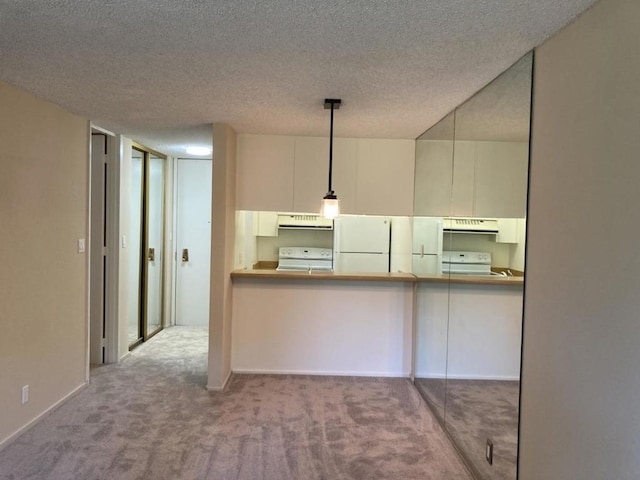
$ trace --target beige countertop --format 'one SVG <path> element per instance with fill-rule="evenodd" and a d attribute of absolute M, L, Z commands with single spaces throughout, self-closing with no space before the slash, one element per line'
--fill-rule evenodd
<path fill-rule="evenodd" d="M 244 278 L 259 279 L 292 280 L 352 281 L 393 282 L 424 283 L 445 283 L 479 285 L 496 285 L 523 286 L 524 278 L 520 276 L 509 277 L 498 275 L 439 275 L 419 277 L 409 273 L 342 273 L 313 271 L 309 272 L 279 271 L 272 269 L 242 269 L 231 272 L 231 279 L 238 279 Z"/>
<path fill-rule="evenodd" d="M 415 275 L 404 273 L 341 273 L 317 271 L 304 271 L 300 272 L 296 271 L 279 271 L 271 269 L 256 269 L 254 270 L 246 269 L 231 271 L 231 279 L 240 278 L 271 279 L 286 280 L 318 280 L 341 281 L 365 281 L 388 282 L 415 282 Z"/>

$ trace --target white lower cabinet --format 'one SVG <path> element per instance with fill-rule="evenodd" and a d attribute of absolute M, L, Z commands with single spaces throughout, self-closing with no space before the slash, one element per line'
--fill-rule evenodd
<path fill-rule="evenodd" d="M 523 286 L 440 284 L 420 283 L 417 292 L 415 372 L 420 378 L 444 378 L 471 379 L 513 380 L 519 379 Z"/>

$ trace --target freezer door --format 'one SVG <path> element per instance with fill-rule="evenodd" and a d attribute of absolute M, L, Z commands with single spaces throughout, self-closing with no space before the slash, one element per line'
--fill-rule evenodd
<path fill-rule="evenodd" d="M 414 254 L 413 256 L 412 271 L 413 274 L 419 276 L 424 276 L 437 275 L 441 274 L 442 264 L 442 259 L 441 255 L 424 255 Z"/>
<path fill-rule="evenodd" d="M 333 240 L 337 242 L 336 252 L 389 253 L 390 243 L 390 219 L 386 217 L 364 216 L 342 216 L 334 221 L 338 224 L 335 230 L 337 238 Z"/>
<path fill-rule="evenodd" d="M 422 253 L 427 254 L 433 254 L 437 255 L 442 254 L 443 234 L 443 219 L 438 217 L 414 217 L 413 222 L 413 253 L 418 254 Z"/>
<path fill-rule="evenodd" d="M 334 259 L 334 271 L 342 273 L 387 273 L 389 270 L 389 254 L 355 253 L 339 253 Z"/>

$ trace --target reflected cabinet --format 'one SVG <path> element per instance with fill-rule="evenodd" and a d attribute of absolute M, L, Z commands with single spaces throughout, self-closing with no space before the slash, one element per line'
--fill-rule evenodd
<path fill-rule="evenodd" d="M 521 350 L 523 282 L 506 285 L 468 284 L 456 281 L 457 277 L 451 273 L 447 283 L 419 282 L 417 287 L 414 383 L 477 479 L 513 480 L 517 478 L 517 455 L 520 355 Z M 500 235 L 477 232 L 444 232 L 442 246 L 444 252 L 489 252 L 493 258 L 491 275 L 524 275 L 524 248 L 528 175 L 531 92 L 533 53 L 529 53 L 493 81 L 423 134 L 416 140 L 414 215 L 425 217 L 458 217 L 499 220 Z"/>

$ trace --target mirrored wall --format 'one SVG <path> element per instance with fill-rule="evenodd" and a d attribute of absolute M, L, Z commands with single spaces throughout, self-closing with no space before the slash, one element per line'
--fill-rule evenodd
<path fill-rule="evenodd" d="M 477 479 L 516 479 L 520 358 L 522 321 L 531 92 L 533 57 L 531 52 L 416 140 L 413 271 L 419 278 L 418 286 L 414 364 L 415 385 L 440 421 Z"/>

